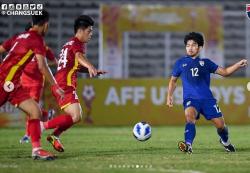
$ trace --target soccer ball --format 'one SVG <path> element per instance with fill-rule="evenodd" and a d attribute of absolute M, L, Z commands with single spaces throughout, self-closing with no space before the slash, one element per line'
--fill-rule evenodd
<path fill-rule="evenodd" d="M 151 127 L 148 123 L 144 122 L 140 122 L 136 124 L 135 125 L 133 129 L 133 134 L 136 139 L 140 141 L 144 141 L 148 140 L 151 136 Z"/>

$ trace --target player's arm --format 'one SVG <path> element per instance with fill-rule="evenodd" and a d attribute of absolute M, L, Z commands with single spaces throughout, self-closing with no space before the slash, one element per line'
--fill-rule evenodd
<path fill-rule="evenodd" d="M 0 54 L 4 54 L 2 53 L 6 52 L 6 50 L 1 44 L 0 47 Z"/>
<path fill-rule="evenodd" d="M 52 50 L 52 49 L 47 46 L 46 47 L 46 57 L 50 62 L 49 61 L 48 65 L 57 65 L 58 64 L 58 60 L 56 58 Z"/>
<path fill-rule="evenodd" d="M 218 67 L 216 71 L 215 72 L 215 73 L 220 75 L 224 77 L 230 76 L 230 75 L 239 69 L 243 67 L 247 66 L 248 63 L 246 59 L 243 59 L 234 64 L 230 66 L 225 68 L 221 67 Z"/>
<path fill-rule="evenodd" d="M 36 60 L 37 58 L 38 67 L 41 72 L 46 78 L 48 80 L 52 87 L 56 88 L 56 92 L 62 96 L 60 97 L 64 97 L 64 92 L 58 85 L 49 67 L 48 66 L 47 61 L 46 63 L 45 57 L 42 56 L 44 55 L 36 54 L 35 53 Z"/>
<path fill-rule="evenodd" d="M 5 48 L 1 45 L 0 46 L 0 65 L 2 63 L 2 59 L 1 55 L 5 52 L 6 52 Z"/>
<path fill-rule="evenodd" d="M 90 77 L 93 77 L 97 75 L 97 70 L 89 61 L 85 56 L 85 55 L 80 52 L 76 52 L 76 53 L 75 55 L 79 63 L 83 66 L 87 68 L 89 73 Z"/>
<path fill-rule="evenodd" d="M 88 68 L 87 68 L 83 66 L 81 66 L 78 70 L 79 73 L 89 73 Z M 102 75 L 107 73 L 107 71 L 102 70 L 98 70 L 97 68 L 97 76 Z"/>
<path fill-rule="evenodd" d="M 173 94 L 176 87 L 176 82 L 177 84 L 178 77 L 171 76 L 168 87 L 167 98 L 167 100 L 166 105 L 170 107 L 173 107 Z"/>

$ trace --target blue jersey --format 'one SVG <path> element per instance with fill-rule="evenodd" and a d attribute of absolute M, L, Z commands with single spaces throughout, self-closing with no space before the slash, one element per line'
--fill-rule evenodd
<path fill-rule="evenodd" d="M 217 69 L 219 67 L 215 63 L 208 59 L 202 59 L 198 57 L 194 59 L 188 56 L 187 56 L 180 58 L 175 64 L 172 74 L 172 76 L 176 77 L 180 76 L 182 80 L 183 90 L 183 99 L 214 99 L 214 98 L 210 89 L 210 73 L 214 73 Z"/>

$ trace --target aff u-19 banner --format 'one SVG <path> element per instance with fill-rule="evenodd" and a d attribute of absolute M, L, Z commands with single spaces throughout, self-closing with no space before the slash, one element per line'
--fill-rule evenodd
<path fill-rule="evenodd" d="M 103 126 L 108 125 L 131 125 L 139 121 L 146 121 L 153 125 L 178 125 L 184 123 L 184 111 L 182 105 L 182 90 L 181 83 L 179 83 L 174 93 L 174 107 L 170 108 L 165 105 L 166 99 L 168 80 L 162 79 L 130 79 L 126 80 L 96 79 L 82 79 L 78 81 L 78 89 L 77 93 L 84 112 L 83 120 L 81 124 L 99 125 Z M 230 124 L 250 124 L 250 93 L 246 88 L 248 81 L 247 79 L 238 79 L 213 79 L 212 81 L 211 88 L 227 123 Z M 0 108 L 0 126 L 24 126 L 24 114 L 8 104 L 6 104 Z M 49 87 L 45 90 L 43 103 L 46 109 L 57 109 L 57 114 L 60 114 L 59 107 L 52 96 Z M 204 124 L 208 123 L 202 116 L 198 124 Z"/>
<path fill-rule="evenodd" d="M 183 101 L 182 96 L 182 87 L 180 82 L 174 93 L 174 107 L 170 108 L 165 105 L 166 101 L 167 88 L 168 80 L 162 79 L 131 79 L 127 80 L 79 80 L 78 95 L 85 113 L 89 114 L 92 120 L 94 125 L 128 125 L 133 124 L 138 121 L 145 121 L 155 125 L 176 125 L 184 123 L 184 112 L 182 104 Z M 250 102 L 249 104 L 250 93 L 246 88 L 248 80 L 244 79 L 214 79 L 211 88 L 215 97 L 218 101 L 219 106 L 225 118 L 227 123 L 234 124 L 243 124 L 250 123 Z M 208 123 L 202 117 L 200 121 L 201 124 Z"/>

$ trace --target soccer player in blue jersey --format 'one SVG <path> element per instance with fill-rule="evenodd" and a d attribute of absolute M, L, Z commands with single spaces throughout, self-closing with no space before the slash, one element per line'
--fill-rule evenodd
<path fill-rule="evenodd" d="M 186 123 L 184 136 L 185 140 L 178 143 L 179 149 L 183 152 L 192 154 L 192 144 L 196 134 L 196 129 L 195 127 L 196 119 L 197 121 L 202 113 L 206 119 L 212 121 L 216 128 L 217 128 L 217 132 L 220 138 L 220 142 L 224 147 L 226 151 L 231 152 L 236 152 L 235 147 L 230 142 L 228 133 L 228 129 L 225 123 L 223 116 L 217 103 L 215 98 L 214 98 L 210 89 L 210 73 L 214 73 L 225 77 L 230 75 L 239 69 L 247 65 L 247 60 L 243 59 L 236 63 L 226 68 L 221 67 L 216 64 L 210 60 L 206 58 L 202 58 L 198 55 L 202 49 L 204 44 L 204 38 L 200 33 L 192 32 L 185 36 L 184 41 L 186 48 L 186 53 L 187 55 L 183 57 L 176 61 L 168 87 L 167 102 L 166 104 L 170 107 L 173 107 L 173 93 L 176 87 L 176 84 L 178 77 L 181 77 L 183 88 L 183 107 L 184 105 Z"/>

